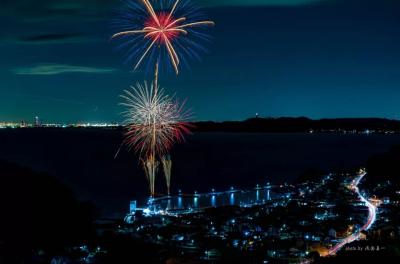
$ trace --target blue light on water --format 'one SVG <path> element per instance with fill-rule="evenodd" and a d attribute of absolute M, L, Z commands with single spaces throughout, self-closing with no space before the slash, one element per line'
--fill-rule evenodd
<path fill-rule="evenodd" d="M 178 197 L 178 208 L 181 209 L 182 209 L 183 206 L 182 201 L 182 197 Z"/>
<path fill-rule="evenodd" d="M 211 200 L 211 206 L 216 207 L 216 196 L 214 195 L 212 195 Z"/>
<path fill-rule="evenodd" d="M 236 194 L 232 193 L 230 195 L 230 204 L 233 205 L 235 204 L 235 196 L 234 195 Z"/>

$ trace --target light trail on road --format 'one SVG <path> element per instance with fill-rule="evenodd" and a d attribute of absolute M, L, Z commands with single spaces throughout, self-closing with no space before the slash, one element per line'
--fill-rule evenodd
<path fill-rule="evenodd" d="M 376 219 L 376 213 L 377 209 L 376 206 L 369 202 L 367 198 L 363 197 L 359 190 L 358 186 L 361 180 L 365 177 L 367 173 L 365 172 L 364 172 L 357 178 L 353 180 L 352 185 L 351 183 L 352 188 L 359 197 L 360 200 L 365 203 L 365 204 L 368 208 L 369 211 L 368 218 L 367 222 L 355 233 L 345 238 L 339 243 L 333 247 L 329 250 L 328 256 L 334 255 L 347 244 L 354 242 L 354 241 L 359 239 L 361 232 L 367 230 L 372 226 Z"/>

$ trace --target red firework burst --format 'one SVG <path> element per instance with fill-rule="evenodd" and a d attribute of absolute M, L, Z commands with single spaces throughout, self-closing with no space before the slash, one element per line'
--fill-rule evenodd
<path fill-rule="evenodd" d="M 206 20 L 204 21 L 198 21 L 186 23 L 187 19 L 186 17 L 174 17 L 174 14 L 181 0 L 176 0 L 171 10 L 163 11 L 156 13 L 152 5 L 149 0 L 140 0 L 145 7 L 149 15 L 143 23 L 143 28 L 138 30 L 132 30 L 120 32 L 113 35 L 112 38 L 120 37 L 130 35 L 143 34 L 145 39 L 148 38 L 152 40 L 141 56 L 135 67 L 137 69 L 153 47 L 157 44 L 164 46 L 167 51 L 172 64 L 177 74 L 179 73 L 179 68 L 180 60 L 177 52 L 174 46 L 173 41 L 178 38 L 182 34 L 187 35 L 188 33 L 187 29 L 190 28 L 202 26 L 213 26 L 215 22 Z"/>

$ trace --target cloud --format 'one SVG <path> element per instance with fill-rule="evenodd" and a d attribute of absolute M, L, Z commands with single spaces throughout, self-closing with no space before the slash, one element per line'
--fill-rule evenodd
<path fill-rule="evenodd" d="M 28 21 L 40 21 L 48 19 L 58 19 L 68 17 L 79 17 L 82 19 L 104 18 L 104 15 L 109 14 L 112 9 L 117 7 L 121 4 L 121 0 L 37 0 L 2 0 L 2 6 L 0 9 L 0 15 L 17 17 L 21 20 Z M 242 6 L 295 6 L 306 5 L 324 1 L 334 1 L 332 0 L 199 0 L 197 1 L 200 6 L 217 7 Z"/>
<path fill-rule="evenodd" d="M 13 16 L 17 15 L 23 17 L 33 19 L 33 18 L 44 19 L 53 17 L 74 16 L 90 17 L 102 15 L 121 4 L 121 0 L 50 0 L 2 0 L 2 8 L 0 9 L 0 13 L 6 15 Z M 287 6 L 305 5 L 323 1 L 333 1 L 331 0 L 197 0 L 198 4 L 202 6 L 268 6 L 272 5 Z"/>
<path fill-rule="evenodd" d="M 49 44 L 47 45 L 56 44 L 71 44 L 78 43 L 101 42 L 105 41 L 99 37 L 95 36 L 78 33 L 47 33 L 45 34 L 30 35 L 18 36 L 4 36 L 0 37 L 0 42 L 13 44 L 24 45 L 24 44 L 31 45 L 38 45 Z"/>
<path fill-rule="evenodd" d="M 72 44 L 87 43 L 100 42 L 104 42 L 104 39 L 100 38 L 100 37 L 87 34 L 75 33 L 46 33 L 42 34 L 37 34 L 35 35 L 31 34 L 16 36 L 12 36 L 11 34 L 0 36 L 0 45 L 3 44 L 31 45 L 41 45 L 64 44 Z"/>
<path fill-rule="evenodd" d="M 17 68 L 13 70 L 14 74 L 21 75 L 56 75 L 70 73 L 77 73 L 98 74 L 104 74 L 111 73 L 116 71 L 116 69 L 110 68 L 101 68 L 82 66 L 69 65 L 59 64 L 40 64 L 42 65 L 37 65 L 29 67 L 25 67 Z"/>
<path fill-rule="evenodd" d="M 18 43 L 37 44 L 51 44 L 76 43 L 92 41 L 96 41 L 97 40 L 93 37 L 89 37 L 83 34 L 77 33 L 51 33 L 47 34 L 42 34 L 25 36 L 16 38 L 14 41 Z"/>
<path fill-rule="evenodd" d="M 2 7 L 0 10 L 0 15 L 10 16 L 14 17 L 17 16 L 21 19 L 28 21 L 31 20 L 36 21 L 36 20 L 40 21 L 45 19 L 78 16 L 90 18 L 91 17 L 103 14 L 110 8 L 116 4 L 118 5 L 119 0 L 56 0 L 58 1 L 50 0 L 2 0 Z"/>
<path fill-rule="evenodd" d="M 200 1 L 205 5 L 210 6 L 265 6 L 292 6 L 307 5 L 316 3 L 324 1 L 328 1 L 326 0 L 204 0 Z"/>

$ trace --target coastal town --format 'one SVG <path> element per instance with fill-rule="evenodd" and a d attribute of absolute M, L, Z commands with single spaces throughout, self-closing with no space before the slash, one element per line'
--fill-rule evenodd
<path fill-rule="evenodd" d="M 199 194 L 190 196 L 179 194 L 176 199 L 183 199 L 186 210 L 164 202 L 174 198 L 169 197 L 150 202 L 147 208 L 139 208 L 131 204 L 131 210 L 123 222 L 115 223 L 104 221 L 99 223 L 97 232 L 101 237 L 120 242 L 113 245 L 105 243 L 96 245 L 91 252 L 87 245 L 75 249 L 81 252 L 84 263 L 101 263 L 101 258 L 114 253 L 116 245 L 123 248 L 132 243 L 143 248 L 151 248 L 156 253 L 149 257 L 155 261 L 172 259 L 178 263 L 240 263 L 309 263 L 321 261 L 340 255 L 359 251 L 384 252 L 388 250 L 384 240 L 399 238 L 399 230 L 390 229 L 391 224 L 388 215 L 398 210 L 399 202 L 395 197 L 377 196 L 360 187 L 367 174 L 363 168 L 357 171 L 333 173 L 319 177 L 310 177 L 303 182 L 295 185 L 284 184 L 265 188 L 257 186 L 254 191 L 248 192 L 232 189 L 222 193 Z M 227 204 L 202 207 L 202 195 L 223 202 L 221 195 L 238 196 L 246 192 L 244 203 L 227 199 Z M 259 191 L 268 192 L 268 196 L 250 201 L 248 195 L 260 195 Z"/>

